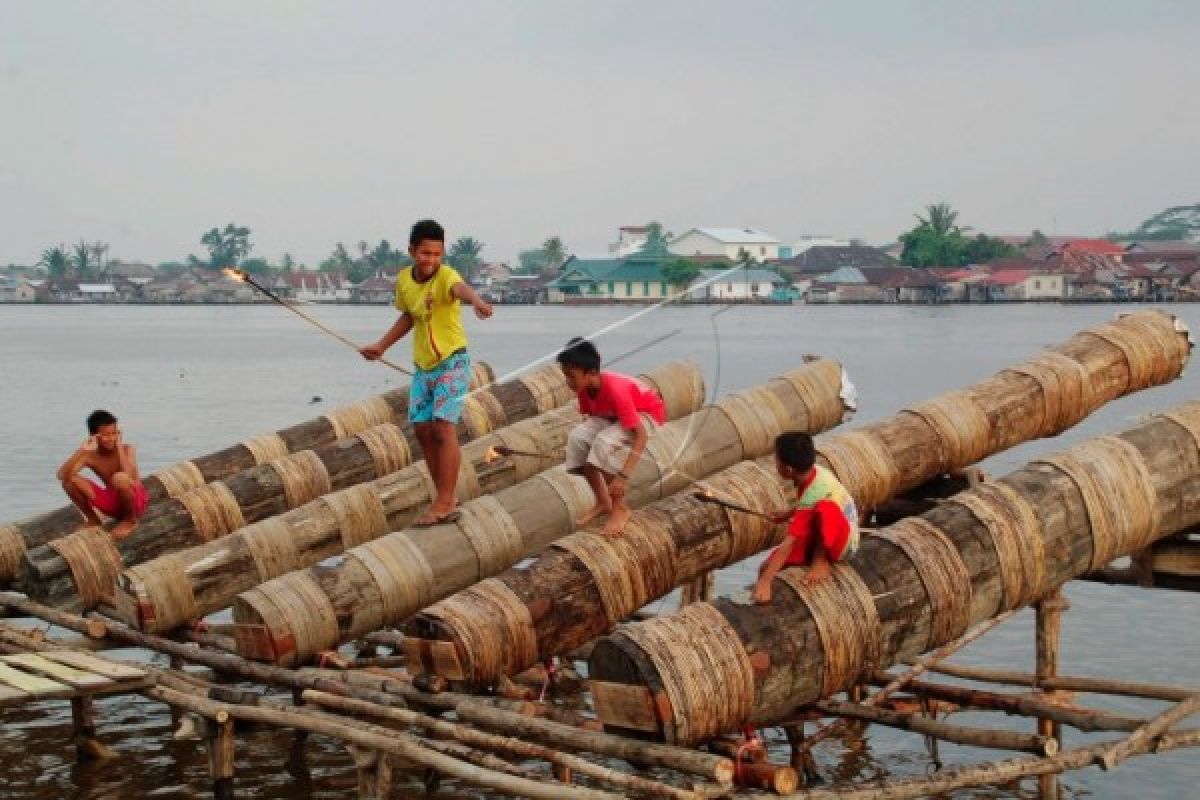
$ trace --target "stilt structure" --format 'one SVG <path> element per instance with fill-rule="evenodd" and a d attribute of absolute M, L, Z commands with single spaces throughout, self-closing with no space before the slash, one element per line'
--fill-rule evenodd
<path fill-rule="evenodd" d="M 144 482 L 152 510 L 160 501 L 178 496 L 209 483 L 226 479 L 241 472 L 293 453 L 320 448 L 378 425 L 389 424 L 402 425 L 406 422 L 409 388 L 404 386 L 367 400 L 337 409 L 314 419 L 270 433 L 253 437 L 219 451 L 176 464 L 146 478 Z M 19 578 L 21 557 L 26 550 L 38 547 L 83 527 L 85 522 L 80 512 L 71 504 L 57 509 L 22 520 L 0 525 L 0 588 Z M 489 365 L 478 361 L 473 367 L 471 387 L 475 389 L 490 384 L 495 377 Z"/>
<path fill-rule="evenodd" d="M 319 652 L 387 625 L 399 623 L 430 603 L 500 571 L 546 547 L 575 528 L 575 520 L 592 505 L 591 493 L 582 479 L 557 468 L 537 478 L 466 504 L 462 521 L 425 530 L 397 532 L 348 551 L 343 562 L 287 575 L 245 592 L 234 605 L 238 651 L 246 657 L 286 664 L 302 663 Z M 844 376 L 838 363 L 819 359 L 766 384 L 736 394 L 654 431 L 644 456 L 631 478 L 629 501 L 635 506 L 659 500 L 724 466 L 770 451 L 775 435 L 792 426 L 816 432 L 838 424 L 848 412 L 842 397 Z M 437 661 L 444 647 L 413 651 L 418 661 Z M 495 613 L 505 613 L 504 595 L 482 600 Z"/>
<path fill-rule="evenodd" d="M 304 568 L 405 527 L 433 500 L 436 491 L 426 465 L 420 462 L 373 481 L 331 494 L 286 513 L 261 521 L 203 545 L 167 555 L 127 569 L 118 576 L 113 608 L 119 617 L 144 630 L 161 632 L 228 606 L 240 592 L 285 573 Z M 488 510 L 495 501 L 493 494 L 520 484 L 564 459 L 567 434 L 580 415 L 573 405 L 559 406 L 538 416 L 512 424 L 465 445 L 457 488 L 459 501 L 479 499 L 477 504 Z M 641 376 L 663 394 L 668 415 L 675 418 L 691 413 L 703 403 L 704 385 L 699 369 L 690 362 L 673 362 Z M 459 524 L 475 526 L 471 532 L 491 521 L 486 512 Z M 555 484 L 561 492 L 570 487 L 565 478 Z M 516 451 L 512 456 L 499 457 L 503 448 Z"/>
<path fill-rule="evenodd" d="M 610 539 L 586 532 L 565 537 L 529 566 L 501 574 L 423 611 L 406 627 L 418 647 L 443 656 L 420 667 L 481 688 L 576 647 L 608 631 L 645 604 L 708 571 L 732 564 L 779 542 L 783 529 L 749 513 L 711 506 L 689 496 L 675 496 L 634 513 L 623 538 Z M 1143 311 L 1076 335 L 1066 343 L 965 390 L 947 393 L 912 409 L 854 431 L 818 437 L 818 457 L 837 474 L 863 508 L 874 508 L 901 492 L 1033 437 L 1054 435 L 1111 399 L 1177 378 L 1191 350 L 1186 330 L 1167 314 Z M 713 494 L 759 513 L 791 506 L 791 490 L 778 479 L 772 459 L 736 465 L 704 482 Z"/>
<path fill-rule="evenodd" d="M 223 538 L 234 531 L 261 520 L 272 519 L 328 495 L 383 478 L 422 459 L 412 426 L 384 423 L 312 450 L 300 451 L 191 490 L 158 504 L 126 539 L 114 543 L 105 531 L 93 527 L 62 537 L 25 553 L 23 560 L 23 581 L 30 595 L 49 605 L 77 610 L 92 608 L 110 598 L 117 573 L 124 567 L 140 564 L 156 557 Z M 549 365 L 514 381 L 489 385 L 468 395 L 458 433 L 462 442 L 474 441 L 508 425 L 558 409 L 573 398 L 558 367 Z M 428 470 L 421 467 L 428 483 Z"/>

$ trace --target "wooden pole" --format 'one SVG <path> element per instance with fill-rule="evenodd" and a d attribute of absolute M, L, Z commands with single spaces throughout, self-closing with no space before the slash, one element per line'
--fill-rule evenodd
<path fill-rule="evenodd" d="M 999 711 L 1008 714 L 1030 717 L 1050 719 L 1059 724 L 1065 724 L 1085 732 L 1114 731 L 1133 731 L 1146 722 L 1144 718 L 1128 717 L 1101 710 L 1064 705 L 1057 701 L 1051 702 L 1034 696 L 992 692 L 973 688 L 945 684 L 914 681 L 908 685 L 907 690 L 918 695 L 955 703 L 965 708 Z M 878 672 L 871 676 L 872 682 L 882 685 L 889 683 L 893 678 L 890 673 Z"/>
<path fill-rule="evenodd" d="M 802 571 L 784 571 L 765 607 L 747 599 L 720 599 L 644 623 L 630 624 L 597 642 L 589 662 L 591 682 L 617 684 L 617 691 L 664 698 L 655 724 L 662 740 L 686 745 L 699 741 L 697 732 L 722 733 L 746 723 L 769 724 L 802 707 L 853 685 L 864 668 L 882 666 L 938 646 L 954 629 L 986 621 L 1029 598 L 1049 597 L 1063 582 L 1093 569 L 1095 560 L 1113 558 L 1196 524 L 1200 510 L 1178 502 L 1200 476 L 1200 448 L 1188 425 L 1200 421 L 1200 403 L 1189 403 L 1121 433 L 1082 443 L 1064 453 L 1036 462 L 999 480 L 1004 494 L 984 484 L 922 516 L 866 537 L 857 553 L 835 569 L 821 594 L 804 590 Z M 671 659 L 670 672 L 657 668 L 645 648 L 684 635 L 692 651 L 722 654 L 732 671 L 713 677 L 693 665 L 704 660 Z M 1043 617 L 1039 688 L 1053 688 L 1055 620 Z M 739 688 L 742 664 L 753 679 L 742 701 L 716 705 L 705 701 L 726 686 Z M 993 517 L 976 502 L 989 498 L 998 510 L 1012 509 L 1012 518 Z M 898 543 L 939 544 L 939 549 L 911 553 Z M 627 726 L 601 708 L 597 712 L 606 725 Z M 1085 496 L 1075 479 L 1101 481 Z M 1011 526 L 1018 509 L 1028 511 L 1027 522 Z M 1014 594 L 1013 569 L 1019 569 L 1023 588 Z M 998 546 L 1015 557 L 1002 564 Z M 1005 530 L 1020 546 L 1005 546 Z M 1043 557 L 1016 562 L 1021 553 Z M 1055 612 L 1049 601 L 1042 614 Z"/>
<path fill-rule="evenodd" d="M 35 599 L 52 606 L 84 611 L 100 602 L 80 589 L 97 583 L 110 588 L 117 580 L 116 569 L 142 564 L 155 558 L 222 539 L 234 531 L 284 513 L 306 510 L 288 517 L 336 517 L 336 512 L 318 498 L 365 483 L 382 492 L 389 486 L 387 479 L 404 467 L 421 463 L 421 450 L 412 424 L 385 424 L 247 469 L 229 477 L 164 501 L 148 511 L 131 534 L 116 544 L 111 558 L 67 561 L 60 541 L 27 550 L 23 559 L 23 584 Z M 518 380 L 485 387 L 469 399 L 458 433 L 460 441 L 471 442 L 486 438 L 493 444 L 503 443 L 487 434 L 562 406 L 573 398 L 557 366 L 545 367 Z M 409 481 L 394 489 L 393 505 L 383 508 L 388 517 L 416 514 L 411 505 L 428 501 L 428 480 L 420 480 L 420 467 L 414 467 Z M 463 485 L 476 486 L 484 450 L 465 460 L 475 479 Z M 390 432 L 385 444 L 372 445 L 370 436 Z M 530 386 L 544 386 L 550 391 L 538 395 Z M 84 532 L 70 535 L 75 539 L 88 535 Z"/>
<path fill-rule="evenodd" d="M 870 706 L 826 699 L 817 703 L 816 708 L 828 714 L 911 731 L 942 740 L 975 747 L 1009 750 L 1044 755 L 1054 755 L 1059 749 L 1057 740 L 1049 736 L 1038 734 L 1025 734 L 1002 730 L 993 730 L 952 724 L 938 721 L 917 713 L 903 713 Z"/>
<path fill-rule="evenodd" d="M 1146 742 L 1151 741 L 1160 736 L 1176 723 L 1200 710 L 1200 694 L 1196 694 L 1165 711 L 1134 731 L 1128 738 L 1109 747 L 1097 757 L 1097 763 L 1106 770 L 1110 770 L 1135 753 Z"/>
<path fill-rule="evenodd" d="M 1194 693 L 1200 691 L 1200 687 L 1195 688 L 1085 676 L 1069 675 L 1046 679 L 1041 684 L 1043 688 L 1064 691 L 1119 695 L 1176 702 L 1185 700 Z M 929 668 L 933 672 L 970 680 L 1020 686 L 1034 687 L 1039 685 L 1035 673 L 944 663 Z"/>
<path fill-rule="evenodd" d="M 1057 675 L 1062 612 L 1070 606 L 1060 589 L 1055 589 L 1035 604 L 1036 668 L 1035 672 L 1040 687 L 1044 681 Z M 1038 777 L 1040 800 L 1059 800 L 1060 789 L 1057 775 L 1047 774 Z M 1055 721 L 1047 716 L 1038 719 L 1037 730 L 1040 735 L 1061 741 L 1061 729 Z M 1053 703 L 1054 691 L 1044 692 L 1049 701 Z"/>
<path fill-rule="evenodd" d="M 208 745 L 210 762 L 210 772 L 213 782 L 213 792 L 215 800 L 232 800 L 234 796 L 235 754 L 234 720 L 228 717 L 224 719 L 217 719 L 209 727 Z"/>
<path fill-rule="evenodd" d="M 1065 771 L 1084 768 L 1092 764 L 1097 755 L 1115 743 L 1108 742 L 1068 750 L 1049 757 L 1034 758 L 1024 757 L 985 764 L 946 769 L 929 778 L 888 778 L 880 784 L 851 789 L 839 788 L 806 790 L 789 795 L 789 800 L 915 800 L 939 795 L 959 789 L 989 784 L 1002 785 L 1022 778 L 1046 774 L 1058 774 Z M 1200 746 L 1200 730 L 1163 735 L 1159 739 L 1141 742 L 1136 749 L 1138 754 L 1150 751 L 1163 752 L 1179 748 Z"/>
<path fill-rule="evenodd" d="M 594 503 L 584 480 L 557 468 L 463 506 L 464 518 L 456 524 L 393 533 L 347 552 L 343 561 L 284 576 L 244 592 L 234 603 L 234 619 L 244 626 L 238 640 L 238 651 L 246 657 L 283 664 L 303 663 L 321 651 L 406 619 L 435 600 L 466 588 L 528 556 L 542 551 L 576 527 L 576 519 Z M 839 423 L 845 411 L 841 396 L 842 368 L 834 362 L 820 360 L 657 428 L 633 473 L 628 500 L 634 507 L 663 500 L 698 479 L 750 456 L 762 456 L 772 450 L 774 435 L 785 429 L 810 427 L 814 430 Z M 240 578 L 207 566 L 188 570 L 203 573 L 207 593 L 230 600 L 229 590 L 247 588 Z M 445 649 L 420 648 L 412 653 L 416 669 L 439 658 Z M 312 618 L 337 620 L 316 630 L 303 623 Z M 725 514 L 720 508 L 706 507 L 711 516 Z M 203 601 L 203 608 L 214 609 L 219 603 Z"/>
<path fill-rule="evenodd" d="M 117 753 L 96 739 L 96 726 L 94 702 L 90 696 L 78 696 L 71 698 L 73 735 L 77 759 L 82 762 L 98 759 L 108 759 L 117 757 Z"/>
<path fill-rule="evenodd" d="M 405 633 L 429 643 L 413 645 L 456 655 L 422 665 L 425 669 L 478 686 L 492 686 L 502 674 L 514 674 L 554 655 L 561 655 L 612 629 L 638 608 L 704 572 L 729 565 L 779 542 L 785 531 L 748 515 L 704 504 L 689 496 L 674 496 L 634 512 L 621 540 L 605 540 L 583 533 L 564 538 L 523 569 L 507 571 L 420 612 L 405 628 Z M 1187 357 L 1189 344 L 1170 317 L 1151 312 L 1084 332 L 1053 351 L 982 382 L 853 431 L 817 437 L 817 451 L 854 495 L 859 509 L 868 509 L 935 476 L 1037 436 L 1054 434 L 1100 405 L 1166 373 Z M 705 482 L 718 497 L 739 496 L 739 503 L 761 511 L 783 507 L 795 489 L 781 485 L 772 458 L 756 464 L 736 466 Z M 872 580 L 881 608 L 895 608 L 916 598 L 896 595 L 886 580 Z M 967 518 L 971 511 L 948 504 L 928 513 L 938 521 L 950 514 Z M 985 539 L 967 550 L 972 560 L 988 558 L 991 543 Z M 994 563 L 983 602 L 1001 597 Z M 894 568 L 905 559 L 891 543 L 879 543 Z M 1051 564 L 1049 586 L 1064 579 L 1060 565 Z M 1140 361 L 1125 351 L 1155 354 L 1156 358 Z M 876 551 L 869 536 L 859 552 Z M 1174 422 L 1174 436 L 1185 432 Z M 1083 503 L 1075 489 L 1075 508 Z M 988 534 L 972 530 L 975 540 Z"/>

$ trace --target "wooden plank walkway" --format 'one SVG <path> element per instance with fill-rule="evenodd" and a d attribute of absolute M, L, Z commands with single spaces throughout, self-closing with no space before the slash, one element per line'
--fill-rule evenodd
<path fill-rule="evenodd" d="M 69 699 L 132 692 L 153 685 L 153 678 L 144 671 L 110 662 L 89 654 L 65 651 L 51 651 L 43 653 L 22 653 L 0 656 L 0 709 L 48 699 Z"/>

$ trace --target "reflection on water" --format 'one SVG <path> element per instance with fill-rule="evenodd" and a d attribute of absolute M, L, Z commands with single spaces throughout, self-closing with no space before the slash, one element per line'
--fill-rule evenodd
<path fill-rule="evenodd" d="M 0 521 L 61 505 L 53 470 L 84 438 L 83 418 L 95 407 L 116 412 L 128 439 L 139 446 L 143 472 L 305 419 L 400 384 L 394 371 L 368 363 L 274 307 L 26 307 L 0 306 L 0 360 L 6 375 L 0 430 L 6 460 L 0 474 Z M 706 372 L 710 396 L 741 389 L 799 365 L 804 352 L 842 360 L 859 388 L 859 422 L 870 421 L 942 391 L 967 385 L 1113 314 L 1112 307 L 800 307 L 738 307 L 714 317 L 715 307 L 668 308 L 648 315 L 598 341 L 602 352 L 613 356 L 680 328 L 683 332 L 631 357 L 620 369 L 635 372 L 667 359 L 691 358 Z M 112 763 L 74 765 L 69 705 L 55 701 L 3 712 L 0 728 L 0 799 L 29 800 L 210 797 L 207 758 L 200 742 L 173 740 L 170 716 L 162 706 L 127 696 L 97 702 L 100 736 L 122 754 Z M 1199 683 L 1200 643 L 1194 628 L 1200 601 L 1189 595 L 1082 584 L 1068 587 L 1072 610 L 1064 619 L 1063 671 L 1160 682 Z M 310 736 L 298 758 L 291 733 L 259 730 L 238 737 L 237 786 L 243 796 L 294 800 L 354 796 L 357 777 L 343 747 L 323 737 Z M 503 374 L 546 354 L 572 336 L 598 329 L 629 313 L 619 308 L 499 307 L 493 320 L 481 322 L 466 314 L 474 354 Z M 930 763 L 920 736 L 872 728 L 867 739 L 831 739 L 815 748 L 826 779 L 862 781 L 925 774 Z M 1076 772 L 1065 779 L 1068 796 L 1166 798 L 1194 796 L 1200 765 L 1194 752 L 1183 751 L 1128 762 L 1112 773 Z M 1200 397 L 1195 367 L 1180 382 L 1115 402 L 1056 440 L 1030 443 L 984 463 L 992 473 L 1010 472 L 1036 455 L 1133 423 L 1140 415 Z M 957 660 L 1024 669 L 1032 667 L 1032 614 L 1025 612 L 967 648 Z M 393 318 L 385 307 L 313 307 L 312 313 L 358 341 L 375 340 Z M 719 574 L 718 592 L 731 593 L 753 580 L 757 558 Z M 947 767 L 1005 755 L 942 743 L 939 754 Z M 1034 797 L 1031 781 L 1019 786 L 956 792 L 955 797 Z M 1163 704 L 1124 699 L 1105 701 L 1104 707 L 1126 714 L 1154 714 Z M 434 797 L 488 797 L 446 780 Z M 1200 305 L 1171 307 L 1195 330 L 1200 330 Z M 413 777 L 397 789 L 396 797 L 426 797 L 421 782 Z M 991 715 L 989 723 L 1028 730 L 1029 722 Z M 773 758 L 787 760 L 783 740 L 773 746 Z M 407 354 L 403 342 L 393 353 L 402 364 Z M 1068 746 L 1096 737 L 1068 736 Z"/>

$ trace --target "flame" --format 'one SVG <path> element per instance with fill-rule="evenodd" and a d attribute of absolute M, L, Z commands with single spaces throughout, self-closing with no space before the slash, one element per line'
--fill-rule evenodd
<path fill-rule="evenodd" d="M 246 273 L 239 269 L 227 267 L 222 270 L 223 274 L 227 278 L 241 283 L 246 282 Z"/>
<path fill-rule="evenodd" d="M 489 464 L 493 463 L 502 457 L 501 453 L 494 447 L 490 447 L 485 454 L 483 460 L 485 464 Z"/>
<path fill-rule="evenodd" d="M 708 499 L 715 499 L 715 494 L 709 489 L 704 489 L 702 492 L 703 496 Z"/>

